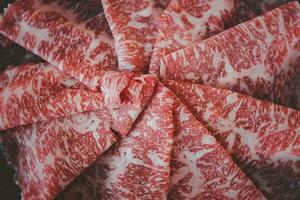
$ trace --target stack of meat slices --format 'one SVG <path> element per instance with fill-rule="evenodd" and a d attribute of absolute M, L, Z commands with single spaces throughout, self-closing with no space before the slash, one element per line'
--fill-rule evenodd
<path fill-rule="evenodd" d="M 8 57 L 0 56 L 0 66 L 6 68 L 0 75 L 0 145 L 9 165 L 15 169 L 15 182 L 20 186 L 22 199 L 44 200 L 137 199 L 195 199 L 199 200 L 222 199 L 260 200 L 269 199 L 284 199 L 295 200 L 300 198 L 300 110 L 300 43 L 300 5 L 297 1 L 277 0 L 139 0 L 86 0 L 17 0 L 8 6 L 0 18 L 0 51 Z M 23 53 L 11 50 L 12 45 Z"/>

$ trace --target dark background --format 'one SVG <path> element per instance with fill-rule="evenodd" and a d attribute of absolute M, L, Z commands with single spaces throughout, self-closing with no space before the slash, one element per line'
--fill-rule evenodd
<path fill-rule="evenodd" d="M 18 186 L 14 183 L 13 179 L 14 173 L 15 173 L 13 169 L 9 167 L 6 163 L 6 158 L 3 154 L 3 152 L 0 152 L 0 200 L 16 200 L 20 199 L 20 192 L 21 192 Z M 13 2 L 13 0 L 0 0 L 0 13 L 2 13 L 7 4 Z M 9 59 L 9 55 L 4 55 L 0 50 L 0 63 L 5 63 Z M 0 131 L 0 135 L 5 133 L 1 132 Z"/>
<path fill-rule="evenodd" d="M 6 163 L 6 156 L 2 153 L 4 152 L 0 152 L 0 200 L 16 200 L 20 199 L 20 192 L 21 192 L 18 186 L 14 183 L 13 179 L 14 173 L 15 175 L 14 169 L 9 167 Z M 0 132 L 0 136 L 2 134 L 4 134 L 4 132 Z"/>
<path fill-rule="evenodd" d="M 8 3 L 11 3 L 15 0 L 0 0 L 0 12 L 3 12 L 4 8 L 6 7 Z"/>

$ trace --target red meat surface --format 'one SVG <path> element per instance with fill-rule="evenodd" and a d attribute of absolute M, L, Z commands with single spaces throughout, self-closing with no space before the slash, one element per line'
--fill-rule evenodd
<path fill-rule="evenodd" d="M 72 199 L 79 197 L 82 199 L 157 199 L 166 199 L 169 185 L 170 161 L 173 134 L 174 130 L 173 121 L 174 96 L 170 90 L 163 86 L 159 85 L 156 90 L 153 97 L 134 127 L 127 137 L 118 142 L 115 146 L 103 154 L 95 163 L 67 188 L 65 192 L 62 194 L 61 199 Z"/>
<path fill-rule="evenodd" d="M 6 11 L 0 20 L 0 33 L 29 50 L 78 80 L 81 81 L 91 88 L 96 89 L 103 70 L 109 70 L 116 69 L 117 65 L 113 39 L 106 22 L 100 1 L 91 0 L 87 1 L 48 0 L 47 1 L 39 0 L 25 0 L 23 1 L 17 1 L 8 7 Z"/>
<path fill-rule="evenodd" d="M 2 117 L 0 119 L 0 130 L 2 130 L 18 126 L 59 117 L 66 116 L 82 112 L 96 110 L 103 106 L 107 107 L 113 120 L 112 125 L 113 129 L 123 135 L 126 135 L 139 115 L 147 104 L 152 94 L 157 82 L 157 75 L 138 75 L 130 73 L 112 72 L 107 71 L 102 75 L 100 92 L 90 90 L 86 86 L 49 64 L 42 63 L 40 64 L 28 64 L 8 69 L 0 75 L 0 113 Z"/>
<path fill-rule="evenodd" d="M 0 199 L 49 200 L 113 200 L 118 199 L 173 200 L 263 200 L 300 199 L 300 111 L 294 110 L 300 108 L 300 6 L 298 1 L 282 0 L 60 0 L 10 0 L 0 3 L 0 81 Z M 13 182 L 19 185 L 19 189 L 10 190 Z M 3 168 L 5 161 L 12 169 Z"/>
<path fill-rule="evenodd" d="M 295 110 L 265 101 L 261 101 L 245 95 L 228 90 L 214 88 L 210 86 L 177 81 L 168 80 L 164 83 L 178 96 L 185 102 L 198 119 L 206 126 L 216 138 L 229 152 L 232 156 L 234 160 L 269 199 L 297 199 L 300 194 L 299 186 L 300 182 L 300 131 L 300 112 Z"/>
<path fill-rule="evenodd" d="M 194 0 L 190 1 L 180 0 L 172 0 L 166 9 L 164 10 L 159 19 L 159 27 L 157 39 L 152 57 L 151 56 L 150 72 L 159 74 L 160 61 L 163 56 L 190 45 L 194 42 L 200 41 L 218 33 L 235 24 L 238 12 L 240 2 L 235 0 Z"/>
<path fill-rule="evenodd" d="M 102 0 L 104 11 L 115 41 L 115 45 L 118 59 L 119 69 L 120 70 L 143 72 L 147 73 L 153 49 L 153 47 L 157 37 L 158 21 L 159 17 L 163 10 L 168 4 L 169 0 L 122 0 L 118 1 L 110 0 Z"/>
<path fill-rule="evenodd" d="M 74 179 L 86 168 L 94 162 L 115 140 L 114 134 L 110 129 L 110 125 L 111 121 L 109 117 L 109 112 L 105 112 L 105 107 L 98 111 L 87 112 L 37 123 L 8 130 L 6 134 L 2 136 L 4 147 L 10 162 L 17 172 L 16 180 L 22 191 L 22 198 L 27 199 L 38 200 L 42 199 L 49 200 L 53 199 Z"/>
<path fill-rule="evenodd" d="M 294 92 L 290 90 L 294 77 L 300 74 L 299 62 L 300 50 L 300 7 L 298 2 L 291 2 L 269 12 L 262 16 L 253 19 L 222 32 L 201 42 L 197 42 L 192 45 L 174 52 L 164 57 L 164 61 L 162 61 L 160 71 L 162 76 L 170 79 L 179 80 L 188 80 L 213 86 L 227 89 L 248 94 L 261 99 L 266 99 L 284 105 L 289 106 L 294 98 Z"/>
<path fill-rule="evenodd" d="M 46 63 L 42 63 L 40 64 L 26 64 L 21 66 L 9 68 L 0 75 L 0 130 L 2 130 L 18 126 L 46 120 L 78 113 L 79 112 L 90 111 L 99 108 L 103 98 L 102 94 L 85 89 L 84 85 L 69 76 L 62 73 L 56 68 Z"/>
<path fill-rule="evenodd" d="M 185 199 L 197 199 L 201 200 L 212 199 L 222 199 L 227 200 L 232 199 L 257 200 L 266 198 L 261 193 L 235 163 L 234 163 L 229 154 L 216 140 L 208 130 L 198 121 L 196 119 L 187 107 L 177 98 L 175 102 L 174 118 L 175 130 L 173 141 L 173 146 L 171 160 L 171 170 L 169 192 L 168 199 L 176 199 L 180 200 Z"/>

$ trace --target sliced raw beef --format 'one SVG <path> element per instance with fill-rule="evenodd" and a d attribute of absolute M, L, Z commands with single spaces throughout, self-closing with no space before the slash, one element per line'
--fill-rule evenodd
<path fill-rule="evenodd" d="M 89 200 L 92 199 L 103 199 L 107 200 L 112 199 L 155 199 L 159 200 L 166 199 L 169 185 L 170 161 L 173 133 L 174 129 L 173 124 L 173 117 L 174 97 L 171 91 L 160 85 L 156 89 L 154 96 L 145 110 L 128 136 L 124 138 L 100 157 L 95 163 L 68 187 L 61 196 L 61 199 L 72 199 L 77 198 Z"/>
<path fill-rule="evenodd" d="M 251 97 L 228 90 L 222 89 L 217 89 L 209 86 L 184 82 L 167 80 L 165 83 L 170 88 L 185 102 L 194 113 L 198 120 L 204 123 L 217 139 L 232 155 L 236 162 L 269 199 L 299 199 L 300 191 L 300 112 L 292 109 L 264 101 L 258 100 Z"/>
<path fill-rule="evenodd" d="M 115 141 L 115 137 L 113 133 L 110 129 L 111 120 L 108 111 L 103 108 L 102 110 L 83 113 L 70 116 L 37 123 L 8 130 L 8 133 L 2 136 L 4 146 L 10 162 L 17 172 L 16 182 L 20 187 L 22 191 L 22 195 L 23 199 L 51 200 L 59 194 L 67 185 L 90 165 Z"/>
<path fill-rule="evenodd" d="M 121 134 L 126 135 L 141 112 L 148 102 L 152 95 L 154 89 L 158 80 L 156 75 L 136 75 L 132 73 L 111 72 L 107 71 L 102 75 L 101 84 L 101 92 L 92 91 L 70 76 L 64 74 L 52 65 L 43 63 L 44 64 L 29 64 L 8 69 L 0 75 L 0 117 L 0 130 L 2 130 L 39 121 L 44 121 L 50 119 L 86 111 L 98 110 L 103 104 L 108 108 L 113 119 L 112 128 Z"/>
<path fill-rule="evenodd" d="M 160 14 L 167 5 L 170 0 L 121 0 L 117 1 L 113 0 L 102 0 L 103 8 L 115 41 L 115 46 L 118 58 L 119 70 L 146 72 L 148 69 L 154 44 L 157 37 L 158 21 Z"/>
<path fill-rule="evenodd" d="M 98 86 L 99 77 L 102 70 L 111 69 L 116 69 L 116 57 L 113 40 L 103 12 L 100 0 L 82 0 L 78 1 L 56 0 L 19 0 L 9 6 L 0 21 L 0 32 L 12 40 L 36 54 L 55 66 L 81 81 L 93 89 Z"/>
<path fill-rule="evenodd" d="M 57 68 L 45 63 L 40 64 L 28 64 L 7 69 L 0 76 L 0 130 L 2 130 L 39 121 L 68 115 L 78 113 L 78 112 L 89 111 L 99 108 L 101 103 L 103 105 L 103 96 L 101 93 L 83 89 L 84 86 L 71 77 L 62 73 Z"/>
<path fill-rule="evenodd" d="M 299 62 L 300 50 L 300 7 L 298 2 L 291 2 L 269 12 L 264 15 L 236 26 L 219 34 L 180 50 L 174 52 L 164 57 L 164 62 L 161 62 L 161 75 L 170 79 L 179 80 L 190 80 L 211 85 L 216 87 L 229 89 L 251 95 L 261 99 L 267 99 L 285 105 L 289 105 L 294 96 L 286 96 L 282 95 L 283 88 L 288 86 L 293 77 L 300 74 Z"/>
<path fill-rule="evenodd" d="M 180 100 L 176 99 L 174 116 L 175 122 L 175 129 L 173 146 L 171 160 L 171 170 L 169 192 L 168 199 L 176 199 L 180 200 L 195 199 L 201 200 L 212 199 L 236 200 L 234 199 L 253 200 L 266 199 L 257 188 L 253 184 L 233 161 L 228 153 L 215 139 L 211 134 L 200 122 L 196 120 L 192 113 L 188 109 Z"/>
<path fill-rule="evenodd" d="M 116 131 L 123 135 L 127 134 L 135 121 L 144 108 L 149 102 L 149 100 L 153 94 L 155 87 L 157 83 L 158 79 L 156 75 L 141 75 L 139 76 L 132 73 L 120 72 L 106 72 L 103 77 L 101 81 L 101 90 L 105 98 L 105 104 L 109 109 L 111 113 L 113 120 L 113 124 L 112 128 Z"/>
<path fill-rule="evenodd" d="M 191 1 L 179 0 L 171 0 L 168 6 L 161 15 L 159 19 L 159 26 L 158 35 L 153 54 L 151 58 L 150 68 L 150 72 L 159 74 L 160 59 L 165 55 L 187 46 L 196 41 L 200 41 L 224 30 L 234 23 L 238 5 L 236 0 L 195 0 Z"/>

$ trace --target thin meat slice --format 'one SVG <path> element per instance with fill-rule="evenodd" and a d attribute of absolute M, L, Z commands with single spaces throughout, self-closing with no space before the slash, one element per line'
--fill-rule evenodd
<path fill-rule="evenodd" d="M 17 170 L 16 182 L 20 187 L 22 191 L 22 199 L 41 200 L 49 200 L 53 199 L 74 179 L 84 170 L 95 161 L 98 156 L 102 154 L 116 139 L 110 128 L 111 119 L 107 110 L 104 108 L 100 110 L 78 114 L 37 123 L 8 130 L 6 134 L 2 136 L 2 141 L 10 163 Z"/>
<path fill-rule="evenodd" d="M 229 151 L 236 162 L 269 199 L 298 199 L 300 194 L 300 112 L 295 110 L 268 102 L 255 99 L 246 95 L 240 94 L 229 90 L 213 88 L 209 86 L 184 82 L 168 80 L 164 83 L 189 106 L 199 121 L 203 122 L 222 145 Z"/>
<path fill-rule="evenodd" d="M 158 37 L 155 46 L 150 65 L 150 72 L 159 74 L 160 59 L 165 55 L 187 46 L 194 42 L 202 40 L 218 33 L 235 24 L 235 16 L 237 15 L 238 1 L 234 0 L 195 0 L 191 1 L 179 0 L 171 0 L 167 8 L 164 10 L 159 19 L 159 24 Z"/>
<path fill-rule="evenodd" d="M 103 105 L 103 96 L 101 93 L 88 90 L 85 89 L 85 86 L 71 77 L 62 73 L 56 68 L 49 64 L 45 63 L 39 64 L 27 64 L 20 66 L 12 67 L 3 72 L 0 76 L 0 130 L 6 129 L 49 119 L 55 118 L 86 111 L 90 111 L 99 108 L 102 103 Z"/>
<path fill-rule="evenodd" d="M 113 0 L 102 0 L 103 8 L 115 41 L 115 46 L 117 53 L 119 67 L 119 70 L 146 72 L 148 69 L 154 44 L 157 37 L 158 19 L 163 10 L 168 4 L 169 0 L 121 0 L 117 1 Z"/>
<path fill-rule="evenodd" d="M 60 69 L 64 71 L 94 90 L 98 85 L 102 70 L 115 69 L 117 65 L 113 39 L 105 18 L 100 1 L 92 0 L 69 1 L 65 0 L 19 0 L 9 6 L 4 14 L 0 19 L 0 32 L 12 40 L 16 42 Z"/>
<path fill-rule="evenodd" d="M 108 108 L 113 119 L 112 126 L 113 129 L 123 135 L 127 134 L 135 121 L 152 96 L 155 87 L 158 80 L 156 75 L 140 75 L 126 72 L 122 73 L 120 72 L 106 71 L 101 78 L 99 92 L 93 91 L 70 76 L 63 73 L 55 67 L 49 64 L 42 63 L 40 64 L 30 64 L 14 67 L 7 70 L 0 75 L 0 130 L 2 130 L 23 125 L 69 115 L 81 112 L 96 110 L 104 105 Z"/>
<path fill-rule="evenodd" d="M 119 133 L 124 136 L 130 131 L 130 129 L 137 118 L 144 108 L 148 103 L 153 94 L 156 85 L 158 81 L 157 75 L 138 75 L 133 73 L 121 72 L 112 72 L 106 72 L 102 78 L 101 83 L 101 91 L 103 94 L 105 99 L 104 100 L 105 104 L 110 111 L 113 119 L 113 123 L 112 128 Z"/>
<path fill-rule="evenodd" d="M 72 199 L 77 198 L 90 200 L 91 199 L 149 199 L 155 199 L 159 200 L 166 199 L 169 184 L 170 162 L 173 132 L 174 131 L 173 122 L 173 115 L 174 97 L 171 91 L 164 87 L 159 85 L 156 90 L 152 99 L 132 130 L 127 137 L 124 138 L 104 154 L 90 167 L 64 191 L 59 199 Z"/>
<path fill-rule="evenodd" d="M 243 93 L 262 99 L 266 99 L 284 105 L 290 105 L 294 94 L 282 95 L 283 88 L 289 86 L 294 77 L 300 74 L 299 62 L 300 50 L 300 7 L 298 2 L 291 2 L 269 12 L 264 15 L 238 25 L 228 30 L 202 41 L 180 50 L 174 52 L 164 57 L 164 62 L 161 62 L 161 75 L 170 79 L 179 80 L 190 80 L 220 88 L 224 88 Z"/>
<path fill-rule="evenodd" d="M 206 128 L 198 121 L 196 119 L 188 108 L 177 98 L 175 102 L 175 109 L 174 113 L 175 125 L 175 130 L 171 161 L 171 170 L 169 192 L 168 199 L 176 199 L 180 200 L 195 199 L 201 200 L 210 199 L 233 199 L 253 200 L 266 199 L 261 193 L 235 163 L 234 163 L 229 154 L 216 140 Z"/>

